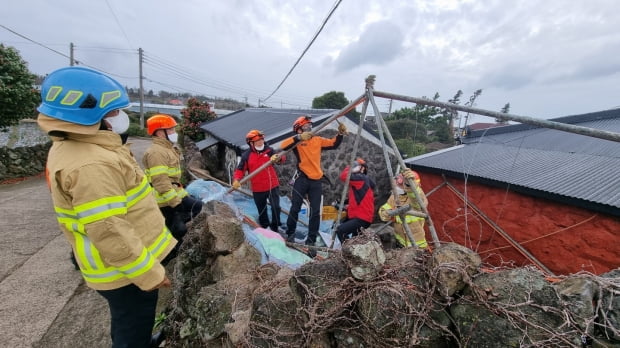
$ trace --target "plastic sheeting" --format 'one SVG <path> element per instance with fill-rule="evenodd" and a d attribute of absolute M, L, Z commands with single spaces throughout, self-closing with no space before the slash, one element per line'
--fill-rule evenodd
<path fill-rule="evenodd" d="M 262 254 L 262 264 L 272 262 L 295 269 L 311 259 L 301 252 L 287 247 L 281 235 L 273 231 L 261 228 L 254 228 L 247 223 L 243 221 L 245 217 L 258 222 L 258 211 L 252 198 L 237 191 L 226 193 L 228 189 L 216 182 L 196 179 L 185 188 L 191 196 L 202 200 L 204 204 L 212 200 L 222 201 L 230 206 L 242 223 L 246 240 Z M 321 221 L 319 232 L 323 240 L 317 243 L 324 245 L 331 245 L 331 230 L 334 220 Z M 295 237 L 296 242 L 304 243 L 309 229 L 303 224 L 298 222 Z M 289 212 L 291 203 L 289 197 L 281 197 L 280 206 Z M 280 219 L 284 228 L 288 216 L 282 213 Z M 307 216 L 300 213 L 299 220 L 307 223 Z M 339 250 L 340 244 L 336 237 L 334 248 Z"/>

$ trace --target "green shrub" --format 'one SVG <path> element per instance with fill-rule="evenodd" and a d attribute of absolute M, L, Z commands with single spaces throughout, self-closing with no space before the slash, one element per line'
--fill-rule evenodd
<path fill-rule="evenodd" d="M 130 123 L 127 133 L 129 136 L 133 136 L 146 137 L 148 136 L 147 130 L 143 128 L 140 127 L 138 123 Z"/>
<path fill-rule="evenodd" d="M 194 98 L 190 98 L 187 102 L 187 107 L 181 110 L 181 114 L 183 115 L 183 121 L 181 127 L 181 133 L 187 136 L 194 141 L 199 141 L 205 138 L 204 132 L 200 129 L 200 125 L 204 122 L 216 118 L 216 114 L 210 110 L 210 105 L 206 102 L 202 102 Z"/>

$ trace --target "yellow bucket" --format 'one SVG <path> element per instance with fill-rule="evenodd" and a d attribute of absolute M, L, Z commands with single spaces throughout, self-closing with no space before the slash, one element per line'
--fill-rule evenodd
<path fill-rule="evenodd" d="M 331 206 L 323 206 L 322 209 L 322 220 L 336 220 L 336 219 L 338 215 L 338 208 L 335 207 L 330 205 Z M 344 210 L 341 214 L 341 218 L 342 218 L 346 217 L 346 213 Z"/>

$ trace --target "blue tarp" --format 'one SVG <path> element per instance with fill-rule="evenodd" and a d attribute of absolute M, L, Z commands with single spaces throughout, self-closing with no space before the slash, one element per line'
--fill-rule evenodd
<path fill-rule="evenodd" d="M 272 231 L 260 228 L 255 229 L 243 221 L 244 217 L 258 221 L 258 212 L 252 197 L 236 191 L 226 194 L 227 188 L 213 181 L 206 181 L 198 178 L 188 185 L 186 189 L 190 195 L 201 200 L 205 203 L 212 200 L 219 200 L 229 205 L 243 224 L 243 228 L 246 240 L 262 254 L 262 263 L 273 262 L 280 265 L 285 265 L 294 269 L 311 260 L 311 259 L 301 252 L 289 248 L 285 245 L 284 240 L 279 234 Z M 331 234 L 332 220 L 321 221 L 320 233 L 325 245 L 331 244 Z M 296 242 L 304 242 L 308 231 L 302 223 L 297 223 Z M 280 206 L 289 212 L 291 203 L 289 197 L 281 197 Z M 307 215 L 300 214 L 299 219 L 307 224 Z M 340 246 L 337 237 L 333 247 L 338 250 Z M 282 213 L 281 220 L 284 224 L 288 216 Z"/>

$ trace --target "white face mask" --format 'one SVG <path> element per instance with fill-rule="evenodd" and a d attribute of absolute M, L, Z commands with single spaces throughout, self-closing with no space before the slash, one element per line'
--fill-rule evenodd
<path fill-rule="evenodd" d="M 254 146 L 255 150 L 257 151 L 261 151 L 263 150 L 265 146 L 264 147 L 264 142 L 260 147 L 258 146 Z"/>
<path fill-rule="evenodd" d="M 124 111 L 120 110 L 117 116 L 109 117 L 105 118 L 105 122 L 106 120 L 112 128 L 111 131 L 117 134 L 122 134 L 127 132 L 130 123 L 128 115 Z"/>
<path fill-rule="evenodd" d="M 404 189 L 400 187 L 397 186 L 396 189 L 396 193 L 399 195 L 404 195 L 405 193 Z"/>
<path fill-rule="evenodd" d="M 177 143 L 178 139 L 178 134 L 176 133 L 172 133 L 174 134 L 167 134 L 168 140 L 172 142 L 173 143 Z"/>

